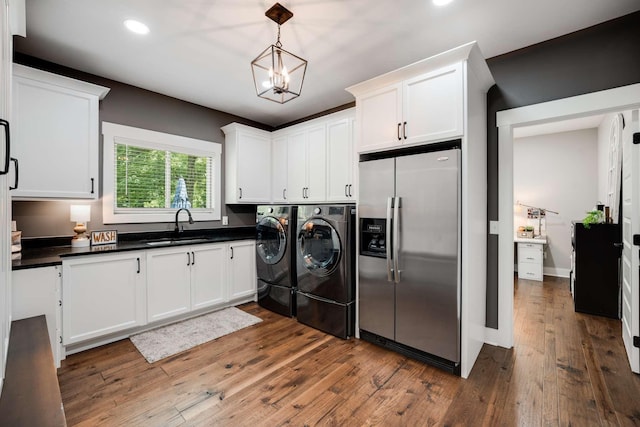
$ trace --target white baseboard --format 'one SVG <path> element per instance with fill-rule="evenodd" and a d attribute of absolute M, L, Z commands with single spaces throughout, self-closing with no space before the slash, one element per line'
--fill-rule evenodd
<path fill-rule="evenodd" d="M 544 267 L 543 268 L 543 275 L 545 275 L 564 278 L 569 278 L 570 272 L 571 270 L 566 268 Z"/>

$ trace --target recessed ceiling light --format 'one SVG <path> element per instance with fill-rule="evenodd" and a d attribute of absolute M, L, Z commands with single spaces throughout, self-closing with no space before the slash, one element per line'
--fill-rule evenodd
<path fill-rule="evenodd" d="M 443 6 L 448 4 L 452 2 L 454 0 L 432 0 L 433 4 L 437 6 Z"/>
<path fill-rule="evenodd" d="M 149 29 L 146 25 L 141 22 L 135 20 L 129 19 L 130 20 L 125 20 L 124 23 L 125 27 L 131 31 L 137 34 L 145 34 L 149 33 Z"/>

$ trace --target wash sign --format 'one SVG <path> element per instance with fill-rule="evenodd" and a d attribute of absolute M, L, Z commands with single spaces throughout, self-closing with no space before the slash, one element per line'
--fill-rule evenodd
<path fill-rule="evenodd" d="M 117 243 L 117 231 L 113 230 L 106 231 L 93 231 L 91 234 L 91 245 L 98 245 L 113 244 Z"/>

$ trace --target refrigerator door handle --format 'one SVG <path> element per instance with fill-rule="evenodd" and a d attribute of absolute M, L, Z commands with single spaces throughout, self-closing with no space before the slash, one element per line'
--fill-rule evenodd
<path fill-rule="evenodd" d="M 392 230 L 391 232 L 392 217 L 392 213 L 393 197 L 388 197 L 387 202 L 386 227 L 386 237 L 385 235 L 386 243 L 386 251 L 387 273 L 387 279 L 389 282 L 393 282 L 393 274 L 392 261 L 391 246 L 392 248 L 391 240 Z"/>
<path fill-rule="evenodd" d="M 401 197 L 396 197 L 394 201 L 394 214 L 393 212 L 394 221 L 393 228 L 394 226 L 393 235 L 393 259 L 394 281 L 396 283 L 400 283 L 399 255 L 400 239 L 400 221 L 399 208 L 401 201 Z"/>

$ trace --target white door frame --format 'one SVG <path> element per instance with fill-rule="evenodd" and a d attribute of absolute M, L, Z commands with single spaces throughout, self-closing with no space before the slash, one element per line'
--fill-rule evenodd
<path fill-rule="evenodd" d="M 498 214 L 499 222 L 498 253 L 498 329 L 486 328 L 487 343 L 507 348 L 513 347 L 514 340 L 513 315 L 514 268 L 513 185 L 513 129 L 518 127 L 546 123 L 559 120 L 570 119 L 640 108 L 640 84 L 626 86 L 502 111 L 497 113 L 498 140 L 498 187 L 499 209 Z"/>

